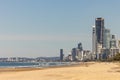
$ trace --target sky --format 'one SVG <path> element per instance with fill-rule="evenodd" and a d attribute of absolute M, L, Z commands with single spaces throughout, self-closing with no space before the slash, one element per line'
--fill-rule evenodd
<path fill-rule="evenodd" d="M 84 50 L 91 50 L 92 44 L 92 27 L 95 23 L 95 18 L 99 17 L 103 17 L 105 20 L 105 27 L 111 30 L 111 34 L 115 34 L 119 40 L 120 38 L 120 4 L 120 0 L 0 0 L 0 57 L 37 57 L 44 56 L 42 57 L 49 56 L 59 56 L 59 53 L 60 49 L 63 49 L 65 55 L 69 54 L 72 48 L 77 47 L 77 44 L 81 42 Z"/>

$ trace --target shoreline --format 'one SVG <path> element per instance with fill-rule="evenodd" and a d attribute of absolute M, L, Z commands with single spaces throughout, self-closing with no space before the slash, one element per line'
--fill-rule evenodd
<path fill-rule="evenodd" d="M 120 63 L 106 62 L 83 62 L 85 63 L 81 63 L 77 65 L 63 66 L 59 66 L 43 68 L 14 68 L 10 69 L 12 68 L 2 69 L 0 72 L 1 72 L 0 75 L 0 79 L 3 80 L 119 80 L 120 78 Z"/>
<path fill-rule="evenodd" d="M 42 70 L 48 69 L 52 69 L 56 68 L 54 69 L 59 68 L 63 68 L 76 67 L 82 67 L 80 66 L 88 67 L 88 66 L 93 64 L 96 62 L 80 62 L 73 64 L 68 64 L 70 65 L 66 64 L 68 65 L 62 65 L 52 66 L 38 67 L 4 67 L 6 68 L 2 67 L 0 69 L 0 73 L 12 72 L 16 72 L 29 71 Z"/>

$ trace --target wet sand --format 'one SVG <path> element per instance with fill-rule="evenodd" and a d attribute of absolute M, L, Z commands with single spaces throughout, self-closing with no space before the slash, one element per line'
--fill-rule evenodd
<path fill-rule="evenodd" d="M 0 80 L 120 80 L 120 63 L 114 63 L 98 62 L 88 62 L 86 63 L 82 63 L 79 65 L 66 66 L 60 67 L 43 68 L 1 68 L 0 71 Z"/>

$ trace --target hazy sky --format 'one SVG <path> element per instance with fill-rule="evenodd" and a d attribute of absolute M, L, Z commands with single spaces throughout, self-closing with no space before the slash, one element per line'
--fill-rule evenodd
<path fill-rule="evenodd" d="M 4 57 L 19 56 L 24 57 L 22 56 L 29 57 L 50 56 L 59 56 L 59 49 L 63 48 L 66 55 L 70 52 L 72 48 L 77 47 L 78 42 L 82 42 L 83 46 L 83 49 L 86 49 L 91 50 L 91 46 L 92 27 L 90 26 L 94 25 L 95 19 L 97 17 L 103 17 L 105 20 L 105 27 L 111 29 L 111 33 L 113 34 L 117 34 L 118 38 L 120 34 L 120 0 L 0 0 L 0 57 Z"/>

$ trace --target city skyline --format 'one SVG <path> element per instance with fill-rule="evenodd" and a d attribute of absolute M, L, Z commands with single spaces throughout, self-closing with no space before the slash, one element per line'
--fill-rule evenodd
<path fill-rule="evenodd" d="M 119 10 L 120 4 L 119 6 L 120 1 L 119 0 L 113 1 L 115 0 L 106 1 L 102 0 L 100 1 L 90 0 L 92 1 L 84 0 L 74 0 L 76 1 L 70 0 L 62 0 L 58 1 L 54 0 L 51 1 L 47 0 L 46 1 L 42 0 L 23 0 L 25 1 L 15 0 L 10 1 L 4 0 L 0 0 L 0 6 L 1 10 L 0 17 L 0 45 L 0 53 L 1 57 L 7 57 L 16 56 L 16 57 L 23 56 L 28 57 L 49 56 L 59 56 L 59 49 L 64 49 L 64 53 L 67 54 L 71 51 L 72 48 L 76 46 L 79 42 L 82 42 L 83 48 L 87 49 L 92 51 L 92 26 L 95 25 L 94 20 L 98 17 L 103 17 L 105 20 L 105 27 L 111 29 L 111 33 L 113 33 L 117 35 L 118 39 L 120 39 L 119 24 L 119 16 L 120 12 Z"/>

